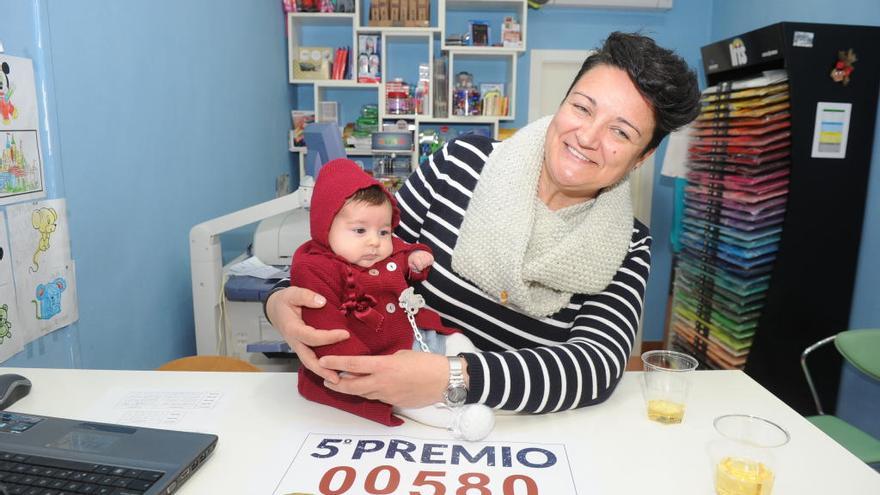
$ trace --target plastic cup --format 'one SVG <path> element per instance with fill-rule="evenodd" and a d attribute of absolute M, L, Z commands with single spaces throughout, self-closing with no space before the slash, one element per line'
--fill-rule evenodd
<path fill-rule="evenodd" d="M 774 451 L 788 442 L 791 437 L 787 431 L 771 421 L 755 416 L 739 414 L 719 416 L 714 421 L 713 425 L 722 438 L 710 443 L 709 450 L 712 465 L 715 490 L 716 495 L 771 495 L 774 482 L 777 475 Z"/>
<path fill-rule="evenodd" d="M 691 356 L 680 352 L 665 350 L 657 350 L 643 353 L 641 357 L 644 367 L 642 386 L 647 411 L 647 415 L 650 420 L 665 424 L 678 424 L 683 420 L 690 383 L 690 372 L 694 371 L 698 365 L 697 360 Z"/>

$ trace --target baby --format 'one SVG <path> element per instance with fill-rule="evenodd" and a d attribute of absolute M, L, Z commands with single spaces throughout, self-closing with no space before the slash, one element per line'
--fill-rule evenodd
<path fill-rule="evenodd" d="M 438 314 L 425 308 L 412 310 L 413 295 L 408 282 L 424 281 L 434 258 L 425 244 L 408 244 L 391 234 L 400 220 L 394 197 L 350 159 L 337 159 L 321 168 L 312 196 L 310 215 L 311 239 L 298 248 L 294 255 L 291 270 L 291 285 L 308 288 L 326 297 L 327 304 L 321 309 L 303 308 L 303 320 L 317 329 L 347 328 L 351 337 L 338 343 L 314 348 L 317 355 L 388 355 L 404 349 L 424 350 L 452 356 L 476 350 L 470 340 L 456 330 L 443 326 Z M 390 426 L 403 423 L 392 413 L 398 413 L 429 425 L 447 428 L 467 440 L 483 439 L 494 426 L 494 416 L 487 406 L 473 405 L 451 408 L 442 403 L 420 408 L 393 408 L 389 404 L 333 391 L 324 386 L 322 378 L 301 366 L 299 370 L 299 392 L 308 399 L 326 404 Z M 415 316 L 412 324 L 408 312 Z"/>

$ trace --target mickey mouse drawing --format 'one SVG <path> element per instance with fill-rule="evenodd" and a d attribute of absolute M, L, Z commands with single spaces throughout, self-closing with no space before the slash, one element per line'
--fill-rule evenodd
<path fill-rule="evenodd" d="M 10 85 L 9 78 L 10 66 L 4 61 L 0 66 L 1 73 L 0 74 L 0 118 L 4 124 L 9 125 L 12 119 L 16 119 L 18 116 L 18 111 L 12 103 L 11 100 L 13 90 Z"/>
<path fill-rule="evenodd" d="M 39 320 L 47 320 L 55 316 L 61 312 L 61 294 L 68 287 L 65 278 L 59 277 L 46 284 L 41 284 L 36 287 L 36 300 L 32 300 L 36 306 L 36 318 Z"/>

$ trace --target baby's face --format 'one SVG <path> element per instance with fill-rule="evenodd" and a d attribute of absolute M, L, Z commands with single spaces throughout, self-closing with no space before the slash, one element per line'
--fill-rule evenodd
<path fill-rule="evenodd" d="M 363 267 L 370 267 L 374 264 L 388 257 L 392 251 L 392 211 L 391 204 L 387 202 L 381 205 L 372 205 L 362 202 L 347 202 L 334 219 L 329 232 L 329 243 L 332 251 L 353 264 Z"/>

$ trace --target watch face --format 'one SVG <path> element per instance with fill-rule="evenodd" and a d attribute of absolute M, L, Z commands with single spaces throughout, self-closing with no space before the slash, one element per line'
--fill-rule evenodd
<path fill-rule="evenodd" d="M 467 390 L 463 387 L 454 387 L 447 389 L 447 402 L 451 404 L 463 404 L 467 396 Z"/>

